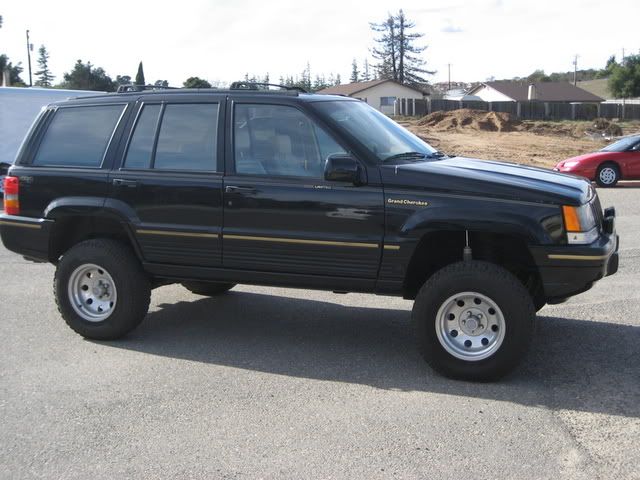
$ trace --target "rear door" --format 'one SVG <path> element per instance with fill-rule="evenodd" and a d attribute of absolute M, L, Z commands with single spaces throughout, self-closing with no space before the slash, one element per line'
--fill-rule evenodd
<path fill-rule="evenodd" d="M 223 135 L 219 132 L 224 118 L 224 96 L 212 95 L 150 95 L 137 104 L 132 128 L 122 152 L 120 166 L 111 175 L 112 198 L 123 203 L 132 211 L 135 234 L 145 260 L 149 262 L 180 265 L 219 266 L 221 261 L 222 193 Z"/>

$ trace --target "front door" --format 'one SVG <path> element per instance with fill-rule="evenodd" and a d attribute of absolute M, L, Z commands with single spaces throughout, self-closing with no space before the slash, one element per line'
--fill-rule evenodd
<path fill-rule="evenodd" d="M 294 106 L 270 104 L 266 101 L 249 103 L 235 101 L 232 106 L 231 144 L 227 150 L 229 174 L 225 177 L 224 205 L 225 211 L 223 238 L 224 255 L 223 264 L 225 268 L 342 277 L 375 278 L 380 260 L 384 221 L 382 188 L 378 186 L 361 186 L 324 180 L 324 162 L 330 153 L 346 153 L 344 148 L 303 111 Z"/>
<path fill-rule="evenodd" d="M 221 266 L 222 188 L 222 169 L 218 167 L 218 160 L 222 158 L 223 138 L 219 131 L 223 116 L 224 97 L 213 96 L 177 99 L 175 95 L 164 100 L 155 100 L 139 105 L 135 123 L 124 154 L 121 167 L 111 174 L 112 196 L 117 201 L 124 202 L 132 212 L 136 238 L 146 261 L 169 264 L 204 266 Z"/>

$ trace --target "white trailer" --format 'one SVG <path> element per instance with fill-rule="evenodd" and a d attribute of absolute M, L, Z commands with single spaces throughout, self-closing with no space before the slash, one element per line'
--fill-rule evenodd
<path fill-rule="evenodd" d="M 12 164 L 23 140 L 33 122 L 42 108 L 53 102 L 64 100 L 69 98 L 96 95 L 104 93 L 94 91 L 41 88 L 0 87 L 0 176 L 6 168 L 6 164 Z M 0 192 L 2 192 L 2 184 L 0 180 Z"/>

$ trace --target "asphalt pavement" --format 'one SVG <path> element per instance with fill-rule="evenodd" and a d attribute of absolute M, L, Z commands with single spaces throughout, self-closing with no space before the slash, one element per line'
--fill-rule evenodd
<path fill-rule="evenodd" d="M 153 292 L 151 310 L 141 327 L 125 339 L 114 342 L 88 342 L 68 329 L 56 311 L 52 295 L 53 266 L 28 262 L 0 247 L 0 478 L 118 479 L 122 478 L 295 479 L 464 479 L 640 479 L 640 188 L 635 184 L 600 192 L 603 206 L 616 205 L 621 243 L 620 271 L 565 304 L 545 307 L 539 312 L 537 338 L 523 366 L 500 383 L 480 384 L 448 380 L 432 372 L 418 354 L 409 329 L 411 302 L 401 299 L 357 294 L 339 295 L 316 291 L 239 286 L 219 298 L 197 297 L 178 285 L 163 287 Z"/>

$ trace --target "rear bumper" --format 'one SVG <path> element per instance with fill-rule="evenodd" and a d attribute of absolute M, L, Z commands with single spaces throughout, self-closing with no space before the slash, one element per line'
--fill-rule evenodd
<path fill-rule="evenodd" d="M 602 234 L 596 241 L 589 245 L 554 246 L 536 247 L 532 248 L 532 253 L 542 280 L 545 297 L 550 301 L 563 299 L 583 292 L 591 288 L 595 282 L 604 277 L 615 274 L 618 270 L 619 258 L 618 254 L 619 238 L 614 230 L 611 234 Z"/>
<path fill-rule="evenodd" d="M 0 214 L 0 237 L 4 245 L 7 249 L 31 259 L 41 261 L 49 261 L 49 237 L 50 231 L 53 221 L 51 220 Z"/>

